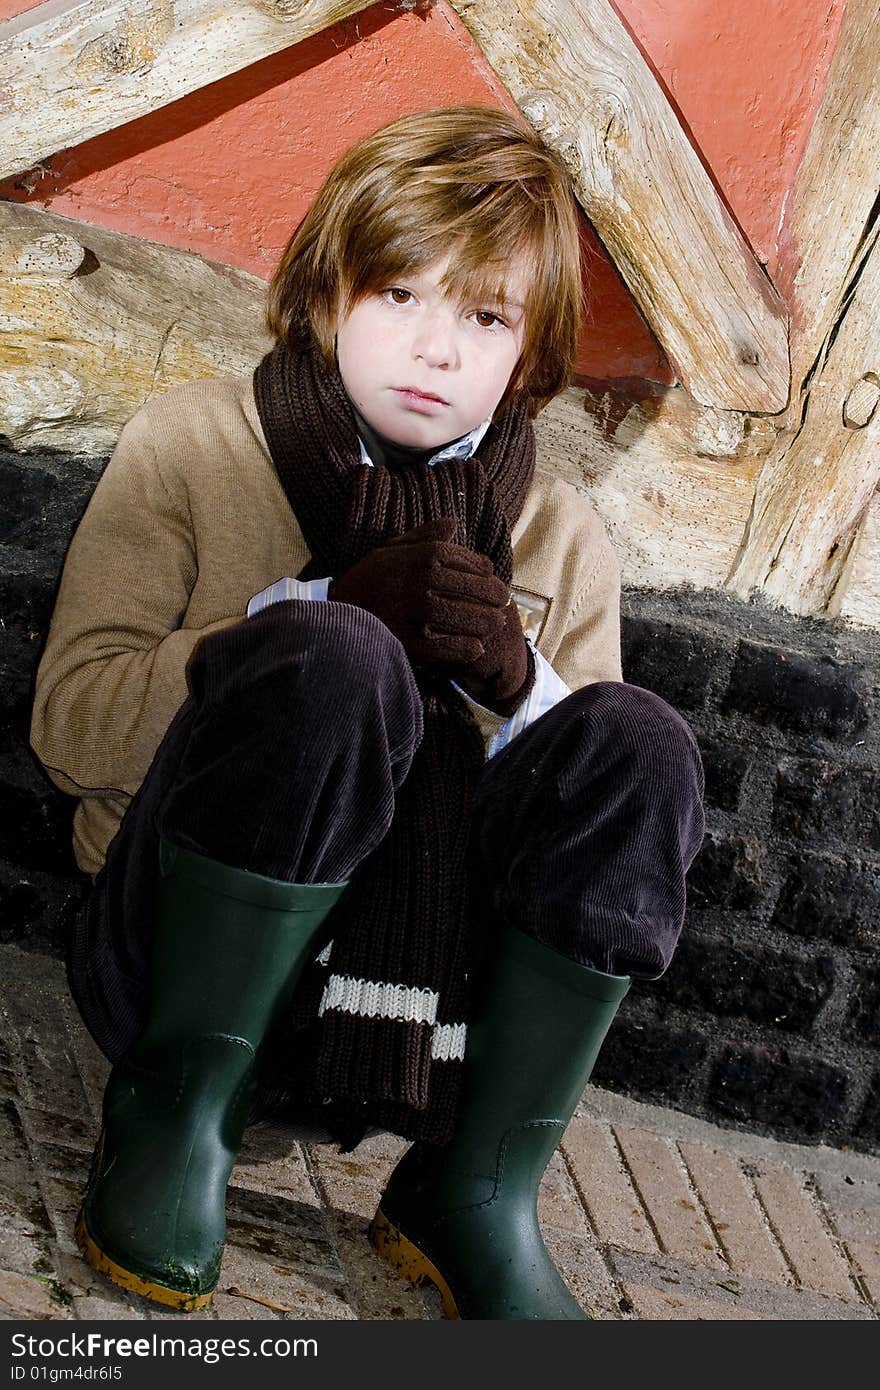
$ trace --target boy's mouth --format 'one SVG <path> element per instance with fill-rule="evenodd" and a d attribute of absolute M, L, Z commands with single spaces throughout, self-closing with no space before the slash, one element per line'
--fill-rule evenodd
<path fill-rule="evenodd" d="M 432 393 L 423 392 L 415 388 L 406 387 L 404 388 L 394 388 L 394 392 L 413 409 L 426 413 L 433 413 L 449 405 L 446 400 Z"/>

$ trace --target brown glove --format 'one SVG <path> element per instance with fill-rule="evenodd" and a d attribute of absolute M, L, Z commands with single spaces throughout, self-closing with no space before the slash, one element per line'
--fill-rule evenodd
<path fill-rule="evenodd" d="M 490 559 L 452 541 L 458 523 L 451 517 L 429 522 L 371 551 L 329 585 L 329 599 L 354 604 L 374 613 L 400 641 L 413 665 L 440 665 L 465 670 L 474 662 L 483 661 L 508 622 L 506 611 L 509 595 L 507 587 L 494 576 Z"/>
<path fill-rule="evenodd" d="M 486 638 L 482 656 L 452 672 L 453 679 L 477 702 L 496 713 L 505 716 L 511 715 L 527 697 L 534 683 L 536 672 L 534 655 L 524 636 L 516 604 L 511 598 L 504 610 L 503 621 L 498 631 Z"/>

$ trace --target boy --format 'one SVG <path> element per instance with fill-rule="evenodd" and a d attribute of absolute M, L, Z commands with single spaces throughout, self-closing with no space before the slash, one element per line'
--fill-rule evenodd
<path fill-rule="evenodd" d="M 278 343 L 249 380 L 190 384 L 149 403 L 126 428 L 71 547 L 35 695 L 33 746 L 58 784 L 80 798 L 74 823 L 78 863 L 96 879 L 72 942 L 69 977 L 80 1012 L 112 1063 L 100 1139 L 76 1232 L 86 1259 L 122 1285 L 184 1310 L 210 1301 L 223 1249 L 225 1189 L 258 1084 L 279 1083 L 350 1148 L 376 1123 L 416 1140 L 394 1173 L 370 1232 L 376 1248 L 412 1277 L 435 1279 L 452 1317 L 517 1319 L 584 1317 L 544 1249 L 535 1214 L 536 1186 L 577 1102 L 629 976 L 656 977 L 668 964 L 684 915 L 684 876 L 702 835 L 700 762 L 690 731 L 660 699 L 620 682 L 617 571 L 598 518 L 574 490 L 535 471 L 532 417 L 569 379 L 582 303 L 576 210 L 562 165 L 519 120 L 491 110 L 457 108 L 406 117 L 359 144 L 335 168 L 288 246 L 270 289 L 269 323 Z"/>

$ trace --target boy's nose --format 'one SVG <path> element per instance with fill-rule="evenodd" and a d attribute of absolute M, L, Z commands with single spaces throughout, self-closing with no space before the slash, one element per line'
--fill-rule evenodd
<path fill-rule="evenodd" d="M 414 358 L 423 360 L 428 367 L 449 368 L 457 365 L 458 350 L 456 341 L 454 316 L 443 311 L 426 313 L 417 326 L 412 341 L 412 349 Z"/>

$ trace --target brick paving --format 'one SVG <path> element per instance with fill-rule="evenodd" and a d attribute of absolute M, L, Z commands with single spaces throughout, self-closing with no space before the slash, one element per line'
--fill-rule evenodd
<path fill-rule="evenodd" d="M 213 1319 L 437 1320 L 442 1314 L 433 1290 L 413 1290 L 374 1255 L 365 1234 L 384 1182 L 405 1144 L 392 1136 L 374 1137 L 347 1156 L 263 1125 L 250 1130 L 228 1194 L 228 1247 L 212 1308 L 187 1316 L 163 1310 L 111 1285 L 84 1265 L 73 1241 L 73 1223 L 96 1131 L 106 1067 L 78 1020 L 58 961 L 6 946 L 0 957 L 0 1320 Z M 848 1151 L 783 1144 L 589 1087 L 544 1180 L 539 1209 L 547 1243 L 565 1279 L 590 1315 L 603 1320 L 871 1320 L 880 1313 L 880 1158 Z"/>

